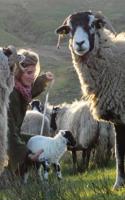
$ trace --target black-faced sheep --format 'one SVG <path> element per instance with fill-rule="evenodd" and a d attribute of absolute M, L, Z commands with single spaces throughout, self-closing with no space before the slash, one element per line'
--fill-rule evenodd
<path fill-rule="evenodd" d="M 124 56 L 125 50 L 123 51 L 122 47 L 125 42 L 121 41 L 121 34 L 116 37 L 113 33 L 114 31 L 111 25 L 105 16 L 103 16 L 100 12 L 96 13 L 93 13 L 90 11 L 86 12 L 81 12 L 75 13 L 67 17 L 63 23 L 56 31 L 59 35 L 63 35 L 70 34 L 69 46 L 71 53 L 74 67 L 78 75 L 83 93 L 87 98 L 90 103 L 93 115 L 99 119 L 102 119 L 110 121 L 114 123 L 116 131 L 116 181 L 113 188 L 117 188 L 123 186 L 125 183 L 124 158 L 125 156 L 125 138 L 124 134 L 125 128 L 125 67 L 125 61 Z M 122 53 L 119 52 L 122 48 Z"/>
<path fill-rule="evenodd" d="M 86 101 L 80 100 L 82 101 L 75 101 L 71 104 L 66 104 L 68 103 L 61 104 L 57 111 L 56 109 L 56 114 L 53 118 L 55 117 L 55 121 L 57 128 L 57 132 L 61 129 L 67 129 L 71 131 L 76 141 L 76 147 L 72 149 L 71 148 L 73 160 L 73 171 L 76 172 L 77 168 L 81 171 L 86 170 L 89 164 L 89 159 L 91 152 L 92 149 L 96 150 L 95 151 L 95 165 L 97 162 L 97 155 L 98 157 L 98 163 L 103 166 L 103 163 L 108 161 L 110 157 L 111 151 L 114 145 L 114 132 L 113 125 L 107 122 L 100 122 L 94 119 L 91 113 L 88 105 Z M 77 151 L 82 151 L 82 166 L 79 167 L 76 154 Z M 100 157 L 98 155 L 99 153 Z"/>
<path fill-rule="evenodd" d="M 42 177 L 40 171 L 40 167 L 42 163 L 44 170 L 44 179 L 48 180 L 48 176 L 49 168 L 50 164 L 53 164 L 55 168 L 57 175 L 57 176 L 60 180 L 62 177 L 59 161 L 63 155 L 67 150 L 67 146 L 74 146 L 76 143 L 70 131 L 64 130 L 60 130 L 58 134 L 57 134 L 53 137 L 48 137 L 40 135 L 37 135 L 30 138 L 27 144 L 27 149 L 28 147 L 29 152 L 26 157 L 22 165 L 20 165 L 20 174 L 22 177 L 24 181 L 24 183 L 26 183 L 28 178 L 28 170 L 32 163 L 31 160 L 29 160 L 30 153 L 35 153 L 42 149 L 43 151 L 39 156 L 37 161 L 34 163 L 37 169 L 41 179 L 42 179 Z"/>
<path fill-rule="evenodd" d="M 32 100 L 33 101 L 29 104 L 31 105 L 31 110 L 36 110 L 42 113 L 43 113 L 44 107 L 41 102 L 40 100 L 36 99 Z"/>
<path fill-rule="evenodd" d="M 19 65 L 19 60 L 20 62 L 22 58 L 19 56 L 17 54 L 16 48 L 12 46 L 8 46 L 7 48 L 0 48 L 0 176 L 6 164 L 7 166 L 8 161 L 7 156 L 7 112 L 9 100 L 9 96 L 14 86 L 14 71 L 16 64 Z"/>
<path fill-rule="evenodd" d="M 21 134 L 36 135 L 41 134 L 41 131 L 43 119 L 43 115 L 42 110 L 43 112 L 43 106 L 42 106 L 40 101 L 38 100 L 34 100 L 31 102 L 31 106 L 32 110 L 28 110 L 26 113 L 24 120 L 21 127 Z M 50 116 L 46 114 L 48 113 L 46 113 L 44 117 L 44 124 L 43 131 L 42 135 L 51 136 L 50 117 Z"/>

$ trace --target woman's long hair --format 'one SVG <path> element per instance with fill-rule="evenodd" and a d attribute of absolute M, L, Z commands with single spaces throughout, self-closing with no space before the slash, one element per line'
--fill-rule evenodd
<path fill-rule="evenodd" d="M 19 67 L 15 70 L 15 78 L 19 80 L 25 69 L 26 68 L 31 65 L 35 65 L 36 66 L 35 77 L 36 78 L 37 78 L 40 72 L 40 65 L 39 58 L 38 54 L 31 50 L 21 49 L 18 51 L 18 54 L 26 56 L 25 57 L 25 59 L 21 62 Z"/>

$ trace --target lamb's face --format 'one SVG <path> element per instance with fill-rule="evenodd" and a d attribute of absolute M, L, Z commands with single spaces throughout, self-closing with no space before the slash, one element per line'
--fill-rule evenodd
<path fill-rule="evenodd" d="M 67 141 L 67 145 L 70 146 L 75 146 L 76 144 L 76 142 L 71 132 L 66 130 L 61 130 L 63 137 L 65 137 Z"/>

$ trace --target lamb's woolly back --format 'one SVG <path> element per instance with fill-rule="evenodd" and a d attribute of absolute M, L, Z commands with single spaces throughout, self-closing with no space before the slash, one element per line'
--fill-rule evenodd
<path fill-rule="evenodd" d="M 32 151 L 34 153 L 38 152 L 41 149 L 43 149 L 43 153 L 39 156 L 39 160 L 46 158 L 49 162 L 54 163 L 58 161 L 67 149 L 67 140 L 64 136 L 63 138 L 63 131 L 61 130 L 60 129 L 59 133 L 52 138 L 52 137 L 41 136 L 41 135 L 34 136 L 28 141 L 27 145 L 28 149 Z"/>

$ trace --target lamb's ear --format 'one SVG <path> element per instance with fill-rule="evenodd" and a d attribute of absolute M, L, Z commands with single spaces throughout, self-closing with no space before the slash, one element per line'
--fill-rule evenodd
<path fill-rule="evenodd" d="M 94 22 L 96 29 L 100 29 L 105 26 L 106 22 L 104 20 L 100 19 L 96 19 Z"/>
<path fill-rule="evenodd" d="M 63 137 L 68 138 L 69 135 L 71 135 L 71 132 L 67 130 L 62 130 L 62 132 L 61 132 L 63 136 Z"/>

